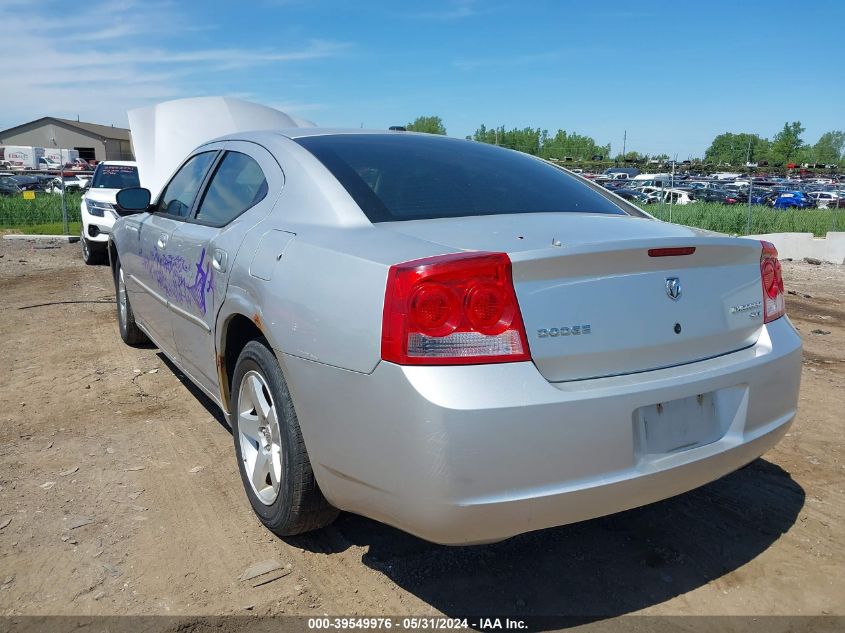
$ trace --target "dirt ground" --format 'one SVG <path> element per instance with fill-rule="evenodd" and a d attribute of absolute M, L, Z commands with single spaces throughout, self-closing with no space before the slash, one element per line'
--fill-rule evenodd
<path fill-rule="evenodd" d="M 845 467 L 842 448 L 845 423 L 845 266 L 784 263 L 789 314 L 804 338 L 805 356 L 799 417 L 787 437 L 774 449 L 748 467 L 692 493 L 618 515 L 521 536 L 499 544 L 464 548 L 439 547 L 361 517 L 343 514 L 333 526 L 316 535 L 280 540 L 262 527 L 250 510 L 237 473 L 231 435 L 214 409 L 155 348 L 131 349 L 119 341 L 109 267 L 85 267 L 78 245 L 0 241 L 0 614 L 367 614 L 564 614 L 604 618 L 627 614 L 845 614 Z M 257 588 L 239 578 L 249 566 L 272 558 L 291 573 Z"/>

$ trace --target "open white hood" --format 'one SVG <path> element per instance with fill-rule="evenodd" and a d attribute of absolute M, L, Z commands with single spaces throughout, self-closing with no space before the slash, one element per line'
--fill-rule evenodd
<path fill-rule="evenodd" d="M 130 110 L 128 114 L 134 151 L 138 166 L 141 185 L 151 190 L 154 199 L 187 155 L 198 146 L 217 137 L 233 133 L 253 130 L 315 127 L 314 123 L 262 105 L 228 97 L 200 97 L 169 101 L 152 106 Z"/>

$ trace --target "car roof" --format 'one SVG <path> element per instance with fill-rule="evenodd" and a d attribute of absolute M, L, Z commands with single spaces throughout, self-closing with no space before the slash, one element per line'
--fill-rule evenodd
<path fill-rule="evenodd" d="M 228 134 L 208 141 L 202 145 L 231 140 L 246 140 L 259 142 L 263 140 L 270 140 L 280 137 L 294 139 L 318 136 L 337 135 L 417 135 L 422 133 L 393 130 L 354 128 L 323 128 L 312 127 L 308 128 L 295 128 L 245 131 Z M 427 135 L 431 137 L 440 135 Z"/>
<path fill-rule="evenodd" d="M 104 165 L 130 166 L 137 166 L 137 162 L 133 161 L 121 161 L 107 160 L 103 161 L 97 164 Z"/>

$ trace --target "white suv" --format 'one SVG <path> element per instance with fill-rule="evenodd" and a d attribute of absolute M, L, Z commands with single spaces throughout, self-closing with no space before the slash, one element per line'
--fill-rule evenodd
<path fill-rule="evenodd" d="M 123 188 L 139 186 L 137 163 L 128 161 L 105 161 L 98 164 L 94 172 L 90 186 L 80 205 L 81 225 L 81 240 L 83 259 L 86 264 L 96 264 L 105 260 L 109 235 L 116 217 L 114 212 L 115 196 Z"/>

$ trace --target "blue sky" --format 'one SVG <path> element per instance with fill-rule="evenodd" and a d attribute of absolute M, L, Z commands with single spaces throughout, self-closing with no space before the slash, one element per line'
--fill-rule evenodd
<path fill-rule="evenodd" d="M 724 131 L 748 131 L 771 137 L 786 121 L 799 120 L 806 126 L 805 140 L 814 143 L 823 131 L 845 128 L 845 52 L 842 31 L 845 21 L 845 3 L 840 0 L 731 2 L 721 0 L 621 2 L 431 0 L 427 2 L 338 2 L 327 0 L 260 0 L 240 1 L 115 0 L 107 1 L 0 0 L 0 36 L 5 54 L 0 70 L 0 129 L 47 115 L 126 125 L 126 109 L 175 98 L 206 95 L 234 96 L 273 106 L 327 126 L 384 128 L 428 113 L 442 116 L 450 136 L 470 135 L 480 124 L 574 130 L 621 150 L 623 131 L 627 129 L 628 149 L 686 157 L 703 153 L 713 136 Z"/>

